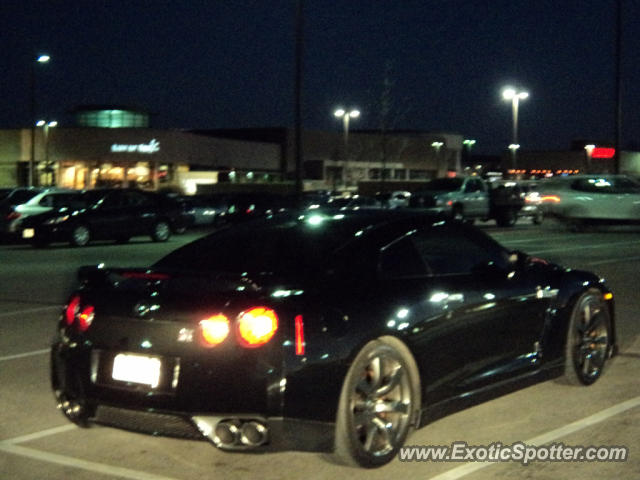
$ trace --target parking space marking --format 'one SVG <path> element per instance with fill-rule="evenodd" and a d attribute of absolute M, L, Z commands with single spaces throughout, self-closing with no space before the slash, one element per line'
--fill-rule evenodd
<path fill-rule="evenodd" d="M 611 417 L 640 406 L 640 396 L 638 396 L 592 415 L 524 441 L 526 445 L 543 445 L 601 422 Z M 456 480 L 466 476 L 474 472 L 496 464 L 496 462 L 476 462 L 465 464 L 431 478 L 428 480 Z"/>
<path fill-rule="evenodd" d="M 11 438 L 6 440 L 0 441 L 0 445 L 7 444 L 15 444 L 22 443 L 39 439 L 47 436 L 54 435 L 68 431 L 73 430 L 79 428 L 75 425 L 70 423 L 58 427 L 54 427 L 49 429 L 36 432 L 18 437 Z"/>
<path fill-rule="evenodd" d="M 50 453 L 9 443 L 0 442 L 0 451 L 50 463 L 89 471 L 106 475 L 134 480 L 177 480 L 169 477 L 156 475 L 145 472 L 88 461 L 62 455 Z"/>
<path fill-rule="evenodd" d="M 640 256 L 634 256 L 632 257 L 626 257 L 613 259 L 609 259 L 590 262 L 585 263 L 585 265 L 591 266 L 595 266 L 613 263 L 625 263 L 630 261 L 639 260 L 640 260 Z"/>
<path fill-rule="evenodd" d="M 60 305 L 41 307 L 16 311 L 0 313 L 0 317 L 13 316 L 28 313 L 33 313 L 55 309 L 58 310 L 62 308 Z"/>
<path fill-rule="evenodd" d="M 50 349 L 43 349 L 24 353 L 5 356 L 0 357 L 0 361 L 5 361 L 23 358 L 31 356 L 33 356 L 45 354 L 50 352 Z"/>
<path fill-rule="evenodd" d="M 640 245 L 640 242 L 636 240 L 637 241 L 629 241 L 609 243 L 600 244 L 580 245 L 573 245 L 565 247 L 559 248 L 555 248 L 540 250 L 535 250 L 531 252 L 537 254 L 544 253 L 559 252 L 568 251 L 572 251 L 580 249 L 596 249 L 605 247 L 622 246 L 626 245 L 631 246 L 636 246 Z"/>

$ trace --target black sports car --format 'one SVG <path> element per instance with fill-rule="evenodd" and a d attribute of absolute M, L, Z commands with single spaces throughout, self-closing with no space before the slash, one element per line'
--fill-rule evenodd
<path fill-rule="evenodd" d="M 191 220 L 183 205 L 174 199 L 160 194 L 133 189 L 112 189 L 88 190 L 69 198 L 65 205 L 47 212 L 28 217 L 21 223 L 23 240 L 29 241 L 35 246 L 43 246 L 55 242 L 68 242 L 74 246 L 83 246 L 94 240 L 115 240 L 119 242 L 126 242 L 133 236 L 148 235 L 155 241 L 165 241 L 169 239 L 172 232 L 181 233 L 185 231 Z"/>
<path fill-rule="evenodd" d="M 407 211 L 368 211 L 330 214 L 278 215 L 219 231 L 175 251 L 147 269 L 83 267 L 79 273 L 81 285 L 66 303 L 51 354 L 52 384 L 61 409 L 70 420 L 82 426 L 97 423 L 150 433 L 208 439 L 223 450 L 295 450 L 331 452 L 341 461 L 371 468 L 390 462 L 411 431 L 447 413 L 537 381 L 563 375 L 570 382 L 589 385 L 598 379 L 615 348 L 614 297 L 603 281 L 592 273 L 567 269 L 518 252 L 510 252 L 473 226 Z"/>

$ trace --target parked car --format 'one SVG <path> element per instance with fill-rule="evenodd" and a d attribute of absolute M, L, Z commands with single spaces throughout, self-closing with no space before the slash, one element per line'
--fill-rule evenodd
<path fill-rule="evenodd" d="M 585 175 L 563 176 L 542 180 L 539 185 L 539 190 L 544 216 L 552 216 L 565 222 L 575 229 L 579 230 L 588 225 L 640 224 L 640 183 L 627 175 L 601 174 Z"/>
<path fill-rule="evenodd" d="M 329 209 L 346 210 L 357 210 L 378 209 L 383 208 L 383 203 L 378 199 L 362 195 L 353 195 L 345 198 L 344 196 L 331 198 L 324 207 Z"/>
<path fill-rule="evenodd" d="M 616 345 L 613 293 L 594 273 L 565 268 L 504 248 L 476 227 L 416 211 L 384 209 L 332 214 L 282 214 L 221 230 L 174 251 L 148 268 L 82 267 L 79 273 L 80 285 L 65 304 L 51 353 L 52 387 L 63 415 L 80 426 L 103 424 L 147 433 L 207 439 L 220 449 L 253 452 L 288 450 L 331 452 L 339 461 L 370 468 L 392 461 L 412 430 L 441 415 L 536 381 L 561 376 L 570 383 L 589 385 L 598 380 Z"/>
<path fill-rule="evenodd" d="M 227 222 L 236 223 L 259 218 L 267 215 L 271 215 L 289 209 L 296 207 L 291 198 L 284 195 L 272 193 L 235 193 L 228 196 L 228 207 L 225 218 Z"/>
<path fill-rule="evenodd" d="M 380 192 L 376 194 L 376 199 L 379 200 L 384 207 L 393 209 L 394 208 L 399 208 L 408 207 L 411 195 L 411 192 L 407 191 L 393 191 L 391 192 Z"/>
<path fill-rule="evenodd" d="M 504 187 L 504 193 L 508 196 L 507 203 L 517 203 L 521 204 L 521 208 L 517 212 L 517 219 L 522 218 L 530 219 L 534 224 L 539 225 L 543 222 L 544 215 L 541 206 L 541 201 L 538 189 L 539 180 L 497 180 L 490 183 L 491 187 L 491 191 L 494 195 Z M 499 201 L 495 197 L 494 202 Z"/>
<path fill-rule="evenodd" d="M 0 219 L 0 231 L 7 236 L 14 236 L 22 231 L 20 227 L 22 221 L 29 216 L 50 211 L 56 208 L 60 208 L 66 205 L 77 193 L 77 191 L 52 187 L 53 188 L 47 188 L 37 193 L 27 201 L 21 204 L 17 204 L 10 207 L 5 208 Z"/>
<path fill-rule="evenodd" d="M 13 235 L 10 232 L 10 227 L 18 217 L 14 210 L 15 206 L 25 203 L 43 190 L 41 188 L 33 187 L 12 187 L 0 189 L 0 236 L 4 238 L 9 238 Z"/>
<path fill-rule="evenodd" d="M 164 195 L 130 189 L 97 189 L 86 191 L 77 195 L 64 207 L 28 217 L 22 223 L 22 237 L 36 246 L 43 246 L 55 242 L 67 242 L 75 246 L 83 246 L 93 240 L 108 239 L 124 242 L 135 236 L 148 235 L 155 241 L 167 241 L 173 230 L 179 231 L 185 228 L 187 219 L 183 208 L 178 202 Z"/>
<path fill-rule="evenodd" d="M 452 217 L 470 222 L 477 220 L 485 221 L 494 219 L 499 226 L 512 226 L 516 223 L 518 211 L 522 208 L 523 201 L 514 190 L 501 184 L 490 184 L 479 177 L 472 176 L 470 177 L 436 178 L 428 182 L 418 191 L 413 193 L 409 201 L 409 206 L 447 214 Z"/>

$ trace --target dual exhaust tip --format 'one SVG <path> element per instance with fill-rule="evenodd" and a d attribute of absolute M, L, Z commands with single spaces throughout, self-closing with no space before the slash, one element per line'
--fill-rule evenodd
<path fill-rule="evenodd" d="M 268 442 L 268 427 L 260 421 L 252 420 L 230 419 L 221 421 L 215 426 L 213 441 L 218 447 L 229 449 L 246 448 L 251 448 L 258 447 Z"/>

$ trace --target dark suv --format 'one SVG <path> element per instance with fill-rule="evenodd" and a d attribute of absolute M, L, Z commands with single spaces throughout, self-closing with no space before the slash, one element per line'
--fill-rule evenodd
<path fill-rule="evenodd" d="M 43 246 L 56 241 L 68 242 L 75 246 L 84 246 L 92 240 L 114 240 L 124 243 L 134 236 L 149 235 L 155 242 L 167 241 L 173 232 L 183 231 L 188 224 L 188 218 L 179 202 L 160 194 L 131 189 L 98 189 L 83 192 L 71 198 L 66 206 L 42 214 L 29 217 L 23 222 L 22 238 L 37 246 Z"/>

